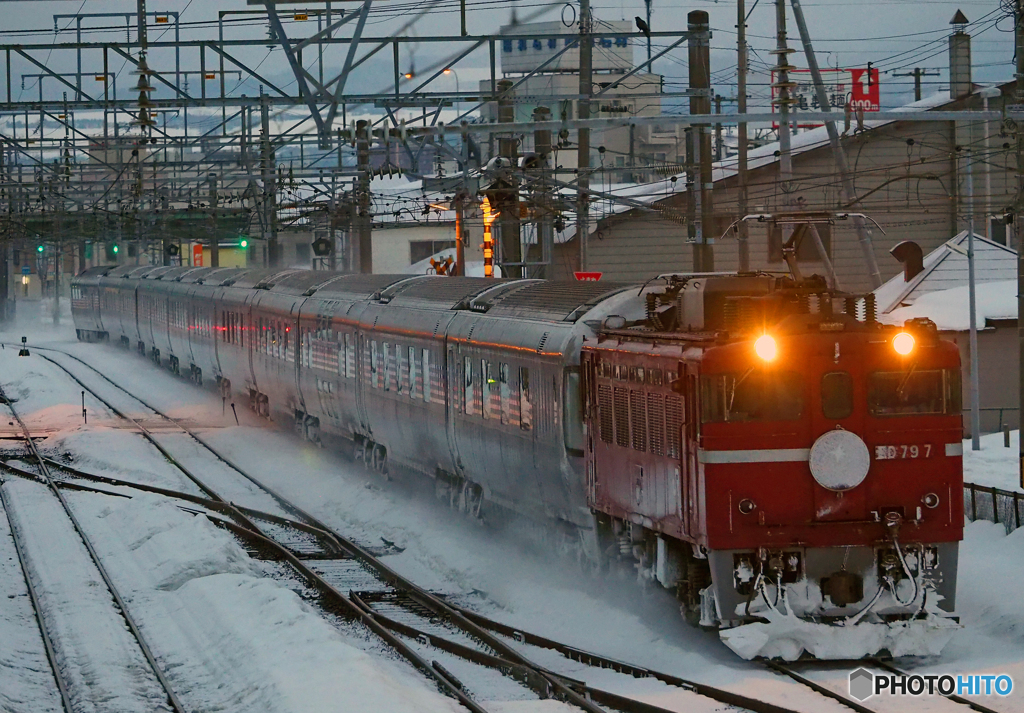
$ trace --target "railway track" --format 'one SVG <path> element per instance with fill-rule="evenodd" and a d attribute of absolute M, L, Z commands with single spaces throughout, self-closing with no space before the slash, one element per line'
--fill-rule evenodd
<path fill-rule="evenodd" d="M 49 466 L 38 450 L 29 430 L 12 402 L 0 388 L 0 399 L 22 430 L 27 452 L 26 457 L 37 465 L 39 477 L 53 494 L 88 554 L 92 564 L 108 591 L 119 616 L 123 620 L 163 693 L 164 700 L 154 706 L 159 710 L 169 710 L 179 713 L 187 713 L 125 602 L 100 559 L 94 546 L 61 490 L 52 478 Z M 43 598 L 32 573 L 37 563 L 29 555 L 29 533 L 24 532 L 24 523 L 20 526 L 11 517 L 11 501 L 0 487 L 0 495 L 31 601 L 33 610 L 42 636 L 47 657 L 51 665 L 64 710 L 68 713 L 73 713 L 76 696 L 68 679 L 72 675 L 68 667 L 60 665 L 57 653 L 60 647 L 50 622 L 44 613 Z M 35 526 L 49 528 L 56 527 L 55 523 L 45 522 Z"/>
<path fill-rule="evenodd" d="M 858 713 L 876 713 L 876 710 L 859 701 L 805 675 L 807 669 L 827 667 L 835 668 L 838 662 L 807 662 L 796 664 L 773 661 L 762 661 L 763 665 L 770 670 L 786 676 L 820 694 Z M 899 668 L 886 661 L 876 658 L 846 662 L 850 670 L 861 667 L 879 669 L 893 674 L 910 676 L 911 672 Z M 979 713 L 1001 713 L 978 702 L 953 694 L 944 699 L 961 706 L 965 706 Z"/>
<path fill-rule="evenodd" d="M 232 530 L 252 547 L 286 561 L 325 607 L 369 628 L 396 652 L 472 711 L 485 710 L 470 693 L 474 689 L 451 672 L 454 668 L 469 670 L 476 677 L 481 667 L 497 673 L 540 698 L 554 698 L 591 713 L 614 710 L 630 713 L 662 713 L 666 710 L 640 700 L 595 687 L 548 666 L 539 665 L 522 653 L 523 646 L 555 652 L 574 669 L 591 667 L 623 676 L 635 690 L 637 679 L 649 679 L 651 689 L 695 696 L 757 713 L 795 713 L 789 708 L 588 652 L 506 626 L 459 607 L 440 596 L 423 589 L 391 569 L 376 552 L 340 534 L 231 461 L 191 429 L 73 355 L 56 350 L 33 347 L 34 353 L 58 368 L 118 417 L 127 421 L 197 488 L 200 494 L 150 486 L 87 473 L 65 463 L 46 459 L 46 466 L 60 474 L 59 486 L 125 496 L 131 490 L 154 492 L 182 501 L 184 507 L 206 512 L 217 523 Z M 181 442 L 169 445 L 172 428 L 162 429 L 157 434 L 113 404 L 110 389 L 180 429 L 180 434 L 208 453 L 201 478 L 175 454 Z M 217 490 L 206 479 L 213 463 L 218 463 Z M 229 472 L 247 486 L 241 489 L 222 478 Z M 236 496 L 226 499 L 220 489 L 229 489 Z M 22 469 L 22 477 L 33 477 L 33 472 Z M 7 462 L 7 470 L 19 467 Z"/>
<path fill-rule="evenodd" d="M 232 462 L 187 425 L 156 408 L 80 358 L 59 350 L 34 346 L 35 353 L 59 369 L 152 444 L 197 490 L 199 494 L 135 483 L 89 473 L 50 459 L 43 459 L 49 469 L 60 474 L 55 487 L 82 489 L 124 496 L 133 490 L 157 493 L 182 501 L 182 507 L 204 513 L 239 536 L 257 556 L 277 558 L 288 564 L 317 596 L 322 607 L 365 625 L 397 653 L 472 711 L 485 710 L 472 694 L 473 687 L 454 673 L 469 670 L 478 677 L 480 667 L 497 673 L 542 698 L 555 698 L 592 713 L 608 709 L 632 713 L 665 713 L 665 709 L 634 698 L 587 685 L 573 674 L 592 667 L 635 679 L 648 679 L 663 692 L 672 689 L 757 713 L 794 713 L 788 709 L 771 703 L 588 652 L 490 620 L 415 585 L 388 567 L 380 558 L 388 552 L 376 551 L 341 535 Z M 873 709 L 803 675 L 794 665 L 765 661 L 765 666 L 859 713 L 876 713 Z M 167 426 L 155 428 L 149 416 L 144 424 L 113 404 L 110 390 L 151 412 Z M 204 460 L 189 452 L 187 466 L 180 454 L 184 438 L 207 454 Z M 555 653 L 545 667 L 528 658 L 522 651 Z M 949 699 L 983 713 L 997 713 L 979 704 L 955 697 Z M 210 472 L 216 473 L 217 489 L 208 482 Z M 16 474 L 32 478 L 36 473 L 24 470 Z M 195 475 L 201 463 L 204 479 Z"/>

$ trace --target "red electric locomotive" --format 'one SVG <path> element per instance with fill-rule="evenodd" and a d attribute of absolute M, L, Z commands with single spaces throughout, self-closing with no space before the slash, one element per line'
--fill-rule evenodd
<path fill-rule="evenodd" d="M 642 575 L 676 590 L 689 619 L 722 629 L 722 639 L 741 655 L 795 657 L 805 650 L 821 658 L 848 658 L 878 653 L 937 653 L 952 634 L 958 547 L 963 531 L 960 362 L 956 346 L 939 338 L 932 322 L 918 319 L 899 330 L 876 322 L 872 296 L 835 296 L 820 281 L 796 285 L 791 279 L 762 275 L 693 275 L 668 278 L 665 290 L 647 295 L 647 319 L 636 322 L 610 316 L 582 351 L 587 431 L 586 481 L 604 552 L 635 565 Z"/>

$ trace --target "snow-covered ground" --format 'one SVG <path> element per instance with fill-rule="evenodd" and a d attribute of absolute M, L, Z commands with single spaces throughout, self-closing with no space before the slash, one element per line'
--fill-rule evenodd
<path fill-rule="evenodd" d="M 447 594 L 488 616 L 576 646 L 808 712 L 843 710 L 838 704 L 737 657 L 712 634 L 684 626 L 671 596 L 657 588 L 645 594 L 633 581 L 588 580 L 542 547 L 458 516 L 411 487 L 384 482 L 339 455 L 301 442 L 286 429 L 278 430 L 239 409 L 239 427 L 213 391 L 199 389 L 116 347 L 78 343 L 70 326 L 54 330 L 37 326 L 24 327 L 33 343 L 52 345 L 78 355 L 171 414 L 189 417 L 216 448 L 343 533 L 364 542 L 394 541 L 406 549 L 388 557 L 388 564 L 421 585 Z M 228 556 L 223 534 L 175 511 L 173 518 L 153 501 L 130 505 L 93 495 L 74 499 L 129 589 L 146 614 L 139 614 L 170 658 L 181 657 L 177 671 L 220 681 L 223 710 L 264 710 L 250 695 L 268 702 L 266 710 L 337 710 L 359 687 L 334 688 L 332 676 L 350 667 L 356 677 L 390 676 L 399 697 L 396 709 L 449 710 L 458 705 L 442 697 L 408 667 L 380 653 L 356 635 L 326 626 L 284 585 L 261 577 L 258 565 Z M 963 625 L 940 657 L 899 663 L 929 672 L 981 673 L 1005 672 L 1024 682 L 1024 529 L 1007 536 L 999 525 L 972 523 L 962 547 L 958 607 Z M 79 465 L 178 489 L 186 486 L 156 452 L 119 426 L 101 405 L 89 403 L 89 427 L 80 424 L 80 389 L 40 359 L 18 359 L 10 348 L 0 352 L 0 379 L 35 425 L 50 425 L 45 413 L 60 415 L 43 447 L 74 451 Z M 1016 446 L 1005 450 L 997 433 L 975 455 L 965 443 L 968 480 L 1011 488 L 1016 468 Z M 669 689 L 636 694 L 654 704 L 674 710 L 718 711 L 721 705 Z M 528 711 L 553 710 L 551 702 L 501 700 L 498 688 L 489 702 L 486 690 L 474 692 L 489 710 Z M 871 705 L 879 710 L 946 711 L 953 704 L 926 698 Z M 160 544 L 187 534 L 202 543 L 186 556 Z M 1008 699 L 984 700 L 985 705 L 1007 713 L 1021 710 L 1022 693 Z M 137 545 L 122 532 L 142 532 L 147 516 L 162 528 Z M 844 694 L 848 668 L 816 676 Z M 0 332 L 5 342 L 19 341 L 22 330 Z M 333 698 L 333 708 L 318 705 Z"/>

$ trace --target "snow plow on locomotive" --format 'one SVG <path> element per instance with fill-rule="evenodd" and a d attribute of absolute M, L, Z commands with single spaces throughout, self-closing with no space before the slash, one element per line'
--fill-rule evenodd
<path fill-rule="evenodd" d="M 664 292 L 647 294 L 648 318 L 637 324 L 612 319 L 582 351 L 587 431 L 586 471 L 589 502 L 598 515 L 602 551 L 628 562 L 644 576 L 676 591 L 690 621 L 721 628 L 723 640 L 739 655 L 796 658 L 805 650 L 818 658 L 852 658 L 887 651 L 895 655 L 938 653 L 957 627 L 954 618 L 958 542 L 963 538 L 960 368 L 957 347 L 939 339 L 934 325 L 923 319 L 899 329 L 877 323 L 871 296 L 836 298 L 823 285 L 795 287 L 789 279 L 766 276 L 671 277 Z"/>
<path fill-rule="evenodd" d="M 550 522 L 589 559 L 632 573 L 675 592 L 688 620 L 722 629 L 724 641 L 742 656 L 847 658 L 878 653 L 936 653 L 952 633 L 958 546 L 963 526 L 958 352 L 923 321 L 899 330 L 877 324 L 869 297 L 833 296 L 817 278 L 801 281 L 765 274 L 668 275 L 644 285 L 387 275 L 343 275 L 296 270 L 124 266 L 88 269 L 73 283 L 73 311 L 80 340 L 119 342 L 199 384 L 216 382 L 223 396 L 241 393 L 260 416 L 293 422 L 300 435 L 317 443 L 346 438 L 361 461 L 379 471 L 400 468 L 433 478 L 439 496 L 477 518 L 496 508 Z"/>

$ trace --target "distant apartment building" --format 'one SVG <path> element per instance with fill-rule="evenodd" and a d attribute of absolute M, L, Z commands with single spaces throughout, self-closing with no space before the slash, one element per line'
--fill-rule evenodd
<path fill-rule="evenodd" d="M 531 122 L 538 107 L 545 107 L 553 120 L 578 118 L 579 64 L 578 31 L 557 21 L 502 27 L 500 62 L 502 77 L 515 85 L 509 100 L 514 108 L 515 122 Z M 663 77 L 648 71 L 640 71 L 626 77 L 635 67 L 633 38 L 616 35 L 635 34 L 633 23 L 595 21 L 593 40 L 593 98 L 591 102 L 591 118 L 655 116 L 663 114 Z M 591 166 L 608 168 L 609 180 L 642 180 L 652 175 L 677 173 L 683 160 L 683 134 L 674 124 L 668 124 L 620 128 L 591 132 Z M 569 136 L 562 136 L 562 150 L 558 149 L 559 136 L 551 137 L 555 148 L 553 165 L 571 170 L 577 166 L 576 134 L 573 130 Z M 482 110 L 484 120 L 498 121 L 498 102 L 489 102 Z M 520 136 L 519 155 L 533 151 L 533 135 L 528 132 Z M 490 78 L 480 82 L 481 94 L 494 94 Z M 490 148 L 492 156 L 496 150 L 495 142 Z"/>

